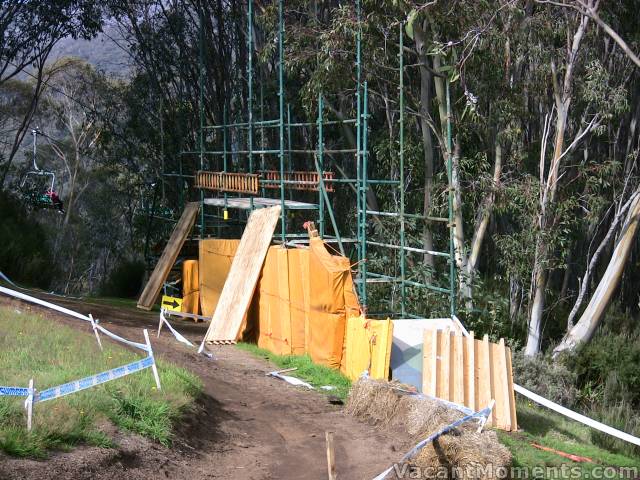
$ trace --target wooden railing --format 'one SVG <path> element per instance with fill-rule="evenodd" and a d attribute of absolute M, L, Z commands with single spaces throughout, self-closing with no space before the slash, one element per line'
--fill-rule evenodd
<path fill-rule="evenodd" d="M 195 178 L 195 186 L 198 188 L 218 191 L 233 192 L 252 194 L 258 194 L 259 188 L 259 180 L 260 176 L 256 174 L 220 172 L 198 171 Z"/>

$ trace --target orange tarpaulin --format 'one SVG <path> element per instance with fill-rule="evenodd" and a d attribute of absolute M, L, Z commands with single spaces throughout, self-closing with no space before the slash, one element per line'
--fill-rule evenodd
<path fill-rule="evenodd" d="M 309 272 L 310 310 L 309 314 L 307 351 L 314 362 L 329 366 L 336 369 L 340 367 L 343 356 L 344 335 L 347 316 L 356 316 L 360 314 L 360 309 L 353 291 L 353 283 L 350 270 L 350 263 L 348 258 L 342 256 L 330 254 L 322 240 L 318 237 L 310 238 Z"/>
<path fill-rule="evenodd" d="M 182 278 L 183 298 L 181 310 L 185 313 L 199 314 L 199 307 L 200 303 L 199 298 L 199 269 L 198 260 L 184 260 L 182 268 Z"/>
<path fill-rule="evenodd" d="M 280 246 L 271 246 L 268 251 L 248 315 L 244 338 L 256 341 L 259 346 L 281 355 L 292 354 L 296 355 L 309 354 L 314 362 L 338 369 L 344 360 L 344 346 L 346 317 L 361 315 L 351 275 L 349 260 L 345 257 L 330 254 L 321 238 L 312 238 L 309 248 L 284 248 Z M 238 241 L 213 239 L 200 241 L 200 280 L 202 311 L 205 316 L 214 310 L 228 272 Z"/>
<path fill-rule="evenodd" d="M 199 248 L 199 281 L 200 299 L 202 315 L 209 317 L 213 316 L 214 311 L 226 280 L 231 264 L 239 243 L 238 239 L 206 239 L 200 241 Z"/>
<path fill-rule="evenodd" d="M 306 351 L 305 333 L 309 309 L 308 290 L 307 286 L 309 276 L 308 263 L 309 253 L 308 249 L 287 249 L 272 245 L 269 250 L 265 262 L 254 302 L 254 309 L 251 323 L 257 323 L 258 333 L 258 345 L 278 354 L 290 354 L 303 355 Z M 250 330 L 252 325 L 247 325 Z"/>

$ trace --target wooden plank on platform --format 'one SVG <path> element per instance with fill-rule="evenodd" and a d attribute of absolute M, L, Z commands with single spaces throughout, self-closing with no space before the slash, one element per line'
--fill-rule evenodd
<path fill-rule="evenodd" d="M 477 403 L 475 375 L 475 345 L 474 332 L 470 330 L 469 336 L 465 337 L 464 375 L 465 377 L 465 395 L 464 404 L 468 407 L 475 411 L 479 410 Z"/>
<path fill-rule="evenodd" d="M 436 330 L 425 329 L 423 335 L 423 355 L 422 388 L 422 392 L 432 396 L 436 396 L 435 388 L 432 388 L 433 383 L 432 378 L 435 374 L 435 372 L 432 368 L 433 363 L 433 359 L 437 354 L 437 346 L 435 351 L 433 339 L 436 335 Z"/>
<path fill-rule="evenodd" d="M 460 404 L 464 404 L 465 398 L 464 353 L 464 337 L 460 334 L 453 334 L 453 366 L 452 370 L 453 388 L 453 402 Z"/>
<path fill-rule="evenodd" d="M 137 303 L 137 307 L 144 310 L 151 310 L 161 290 L 162 286 L 175 262 L 186 239 L 195 221 L 199 208 L 199 202 L 190 202 L 186 206 L 170 237 L 168 242 L 147 283 Z"/>
<path fill-rule="evenodd" d="M 512 355 L 510 347 L 506 347 L 506 357 L 507 369 L 509 398 L 509 402 L 512 422 L 511 427 L 512 431 L 517 431 L 518 427 L 516 410 L 515 395 L 513 383 Z"/>
<path fill-rule="evenodd" d="M 491 343 L 492 353 L 492 370 L 494 377 L 493 390 L 493 398 L 496 402 L 495 409 L 496 427 L 507 431 L 511 430 L 511 413 L 509 401 L 509 396 L 507 374 L 506 356 L 504 339 L 502 337 L 498 344 Z"/>
<path fill-rule="evenodd" d="M 239 334 L 244 317 L 248 309 L 277 223 L 280 216 L 280 207 L 276 206 L 252 211 L 250 216 L 235 255 L 228 275 L 215 310 L 211 323 L 205 337 L 206 342 L 235 341 Z"/>

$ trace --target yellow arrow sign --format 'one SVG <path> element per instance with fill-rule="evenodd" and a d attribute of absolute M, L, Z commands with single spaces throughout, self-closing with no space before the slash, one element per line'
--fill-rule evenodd
<path fill-rule="evenodd" d="M 164 295 L 162 297 L 162 309 L 174 311 L 181 312 L 181 308 L 183 299 L 175 297 Z"/>

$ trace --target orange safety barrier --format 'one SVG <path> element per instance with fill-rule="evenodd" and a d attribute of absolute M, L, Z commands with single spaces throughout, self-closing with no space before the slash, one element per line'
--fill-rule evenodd
<path fill-rule="evenodd" d="M 284 181 L 286 181 L 285 188 L 294 190 L 315 191 L 319 191 L 320 182 L 320 178 L 317 172 L 313 171 L 293 171 L 289 172 L 284 172 Z M 332 181 L 334 178 L 334 172 L 328 171 L 324 171 L 322 177 L 325 182 L 325 190 L 328 192 L 334 192 L 334 186 Z M 263 171 L 264 179 L 274 182 L 279 182 L 281 177 L 280 172 L 276 170 Z M 264 188 L 271 189 L 280 189 L 279 183 L 263 183 Z"/>
<path fill-rule="evenodd" d="M 183 313 L 199 314 L 200 299 L 199 298 L 199 264 L 198 260 L 184 260 L 182 268 L 182 284 L 183 292 L 182 305 L 181 309 Z"/>

